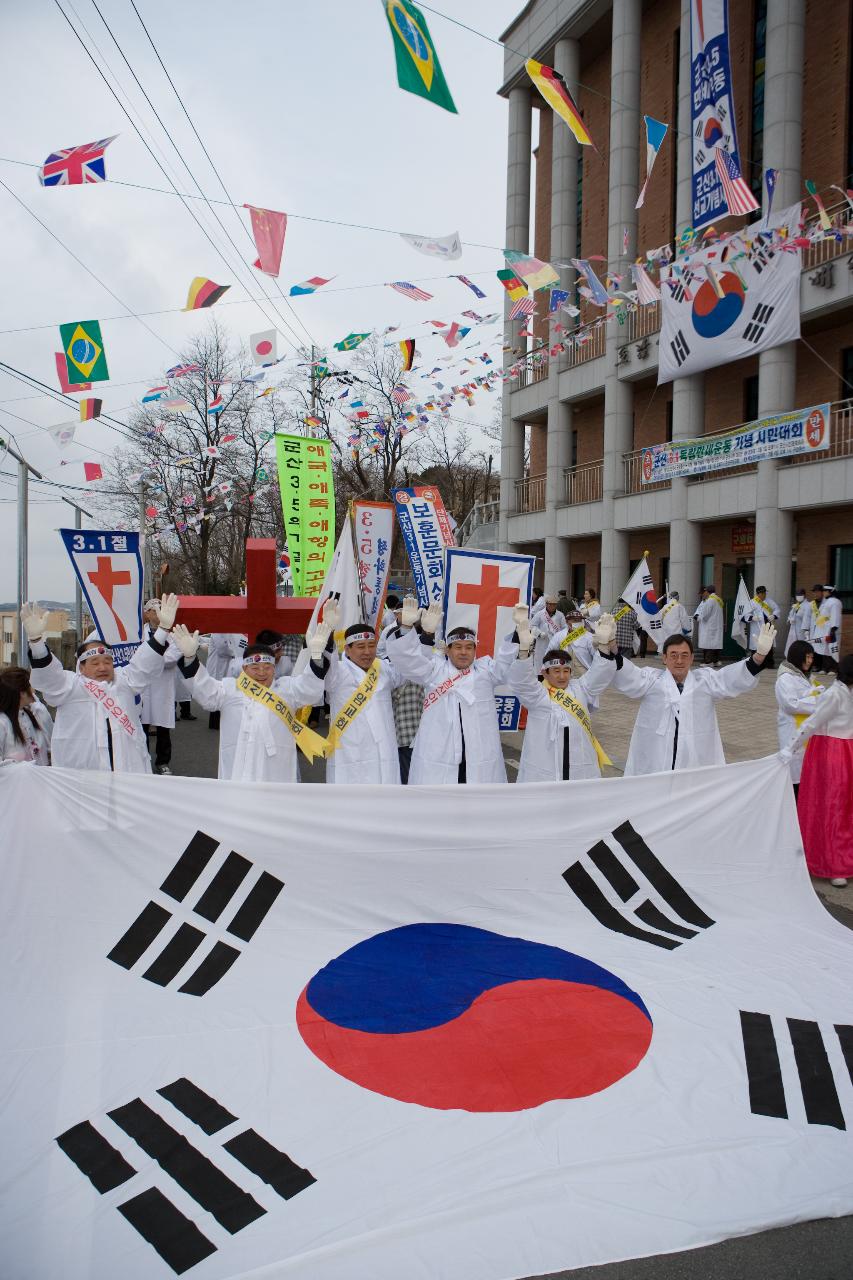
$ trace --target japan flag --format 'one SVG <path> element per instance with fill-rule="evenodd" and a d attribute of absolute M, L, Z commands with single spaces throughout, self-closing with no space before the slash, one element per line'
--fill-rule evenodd
<path fill-rule="evenodd" d="M 253 362 L 256 366 L 265 367 L 274 364 L 277 359 L 277 335 L 275 330 L 271 330 L 251 335 L 249 341 Z"/>

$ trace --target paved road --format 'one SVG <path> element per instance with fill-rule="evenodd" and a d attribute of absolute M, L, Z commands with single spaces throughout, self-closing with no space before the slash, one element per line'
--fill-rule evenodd
<path fill-rule="evenodd" d="M 557 1273 L 534 1280 L 851 1280 L 853 1276 L 853 1216 L 840 1219 L 822 1220 L 730 1240 L 703 1249 Z M 756 690 L 718 705 L 718 717 L 727 760 L 734 761 L 760 757 L 777 750 L 773 673 L 765 673 Z M 207 716 L 194 707 L 196 722 L 179 722 L 173 734 L 173 766 L 175 773 L 216 777 L 218 734 L 207 729 Z M 616 765 L 607 773 L 621 774 L 636 713 L 636 705 L 608 690 L 596 718 L 596 731 Z M 825 882 L 813 882 L 828 911 L 853 930 L 853 884 L 845 889 L 834 889 Z M 522 735 L 508 735 L 504 747 L 510 780 L 515 782 Z M 323 783 L 326 768 L 322 761 L 309 768 L 300 760 L 303 782 Z"/>

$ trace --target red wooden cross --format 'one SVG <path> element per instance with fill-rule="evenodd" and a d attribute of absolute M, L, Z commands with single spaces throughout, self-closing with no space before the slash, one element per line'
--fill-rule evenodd
<path fill-rule="evenodd" d="M 481 654 L 492 652 L 495 646 L 498 608 L 502 606 L 514 606 L 520 602 L 520 591 L 516 588 L 500 587 L 500 567 L 493 564 L 482 564 L 480 583 L 458 583 L 456 593 L 456 603 L 461 604 L 472 604 L 478 606 L 478 620 L 477 625 L 478 649 Z"/>
<path fill-rule="evenodd" d="M 272 629 L 287 634 L 304 634 L 317 600 L 309 597 L 281 597 L 276 594 L 278 554 L 274 539 L 249 539 L 246 544 L 246 596 L 181 596 L 177 620 L 193 631 L 246 634 L 251 644 L 259 630 Z"/>

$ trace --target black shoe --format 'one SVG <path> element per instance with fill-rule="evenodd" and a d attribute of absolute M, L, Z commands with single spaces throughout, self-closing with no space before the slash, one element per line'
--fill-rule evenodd
<path fill-rule="evenodd" d="M 192 714 L 182 715 L 181 714 L 180 719 L 186 721 L 195 721 L 199 718 Z"/>

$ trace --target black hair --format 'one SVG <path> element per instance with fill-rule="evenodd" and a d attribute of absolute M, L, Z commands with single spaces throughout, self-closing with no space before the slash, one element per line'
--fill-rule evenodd
<path fill-rule="evenodd" d="M 401 603 L 400 598 L 395 594 L 389 594 L 386 598 L 386 607 L 392 611 L 400 607 Z"/>
<path fill-rule="evenodd" d="M 283 635 L 277 631 L 270 629 L 265 629 L 260 631 L 256 634 L 255 643 L 258 644 L 271 647 L 275 645 L 281 645 L 284 639 Z"/>
<path fill-rule="evenodd" d="M 819 591 L 823 592 L 824 588 L 823 584 L 815 584 L 812 589 L 814 591 Z"/>
<path fill-rule="evenodd" d="M 96 645 L 104 645 L 107 649 L 111 649 L 111 646 L 106 644 L 106 643 L 98 638 L 81 642 L 77 647 L 75 654 L 75 657 L 79 660 L 86 650 Z"/>
<path fill-rule="evenodd" d="M 350 636 L 363 633 L 366 631 L 373 631 L 366 623 L 355 623 L 347 627 L 344 633 L 344 638 L 345 644 Z"/>
<path fill-rule="evenodd" d="M 545 655 L 540 666 L 546 662 L 555 658 L 559 658 L 563 660 L 563 665 L 571 666 L 571 656 L 567 654 L 563 649 L 549 649 Z"/>
<path fill-rule="evenodd" d="M 786 655 L 786 660 L 800 671 L 804 673 L 804 662 L 807 655 L 815 652 L 813 646 L 808 642 L 804 640 L 795 640 L 791 644 Z"/>
<path fill-rule="evenodd" d="M 709 584 L 702 587 L 702 590 L 706 591 L 710 593 L 715 593 L 715 588 L 713 584 Z"/>
<path fill-rule="evenodd" d="M 584 589 L 589 592 L 593 599 L 597 599 L 597 591 L 595 586 L 591 585 Z"/>
<path fill-rule="evenodd" d="M 662 646 L 662 653 L 666 653 L 672 647 L 683 644 L 687 645 L 691 653 L 695 651 L 691 637 L 680 634 L 672 634 L 667 637 Z"/>
<path fill-rule="evenodd" d="M 247 645 L 242 657 L 247 658 L 254 655 L 261 654 L 268 657 L 274 664 L 275 660 L 275 655 L 269 645 L 256 643 L 252 645 Z"/>
<path fill-rule="evenodd" d="M 23 744 L 26 740 L 19 723 L 20 699 L 21 693 L 32 693 L 29 670 L 18 667 L 10 667 L 0 672 L 0 714 L 5 714 L 10 721 L 14 738 Z M 36 719 L 27 707 L 23 709 L 36 729 L 39 727 Z"/>
<path fill-rule="evenodd" d="M 839 681 L 848 687 L 853 686 L 853 654 L 848 654 L 840 660 L 837 677 Z"/>
<path fill-rule="evenodd" d="M 766 586 L 760 585 L 755 588 L 756 594 L 760 592 L 766 593 Z"/>

